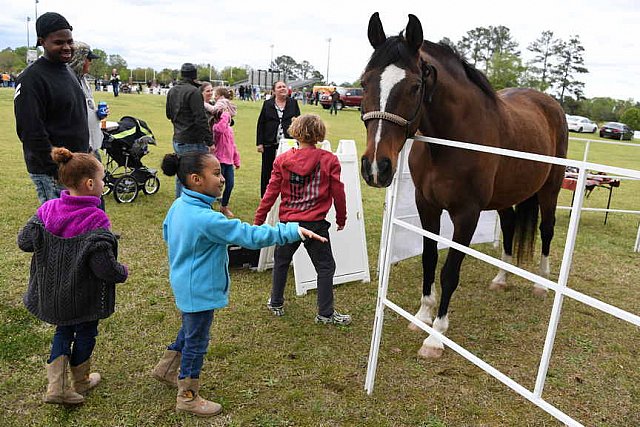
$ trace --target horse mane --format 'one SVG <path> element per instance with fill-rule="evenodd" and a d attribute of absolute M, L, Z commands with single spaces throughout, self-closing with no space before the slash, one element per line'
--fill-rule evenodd
<path fill-rule="evenodd" d="M 416 72 L 419 72 L 415 59 L 415 55 L 411 52 L 401 31 L 399 35 L 388 37 L 384 43 L 373 52 L 365 69 L 366 72 L 374 68 L 383 68 L 391 64 L 400 63 Z M 436 44 L 425 39 L 421 48 L 425 52 L 434 57 L 444 60 L 451 60 L 461 66 L 468 79 L 474 84 L 481 89 L 484 94 L 492 100 L 496 100 L 496 93 L 488 80 L 484 74 L 466 61 L 454 48 L 447 44 L 441 42 Z"/>
<path fill-rule="evenodd" d="M 472 65 L 468 63 L 466 59 L 452 46 L 443 42 L 435 43 L 426 40 L 422 48 L 431 55 L 439 58 L 448 57 L 461 65 L 468 79 L 474 84 L 479 87 L 484 94 L 491 99 L 496 100 L 496 93 L 484 73 L 480 71 Z"/>

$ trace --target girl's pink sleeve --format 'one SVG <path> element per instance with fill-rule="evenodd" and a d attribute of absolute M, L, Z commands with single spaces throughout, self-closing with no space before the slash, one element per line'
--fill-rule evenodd
<path fill-rule="evenodd" d="M 234 164 L 236 167 L 240 167 L 240 154 L 234 140 L 233 145 L 234 153 L 233 160 Z"/>
<path fill-rule="evenodd" d="M 213 127 L 214 131 L 218 131 L 220 133 L 226 133 L 226 128 L 230 127 L 229 126 L 230 121 L 230 117 L 229 113 L 225 112 L 221 115 L 219 122 L 215 123 Z"/>

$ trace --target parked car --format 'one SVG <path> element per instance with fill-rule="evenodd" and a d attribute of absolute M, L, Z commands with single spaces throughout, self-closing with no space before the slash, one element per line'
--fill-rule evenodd
<path fill-rule="evenodd" d="M 595 133 L 598 128 L 597 124 L 589 119 L 585 117 L 579 116 L 569 116 L 567 120 L 568 130 L 576 132 L 582 132 Z"/>
<path fill-rule="evenodd" d="M 337 104 L 337 109 L 340 110 L 345 107 L 360 107 L 363 96 L 363 88 L 348 88 L 338 87 L 337 90 L 340 95 L 340 98 Z M 331 105 L 331 98 L 330 94 L 325 93 L 320 96 L 320 102 L 324 109 L 329 109 Z"/>
<path fill-rule="evenodd" d="M 627 125 L 623 123 L 615 122 L 606 122 L 600 129 L 599 133 L 600 137 L 605 138 L 615 139 L 622 140 L 632 140 L 634 135 L 634 131 Z"/>

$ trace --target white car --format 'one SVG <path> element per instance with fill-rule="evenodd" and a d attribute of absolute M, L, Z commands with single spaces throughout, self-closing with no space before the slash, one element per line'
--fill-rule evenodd
<path fill-rule="evenodd" d="M 567 120 L 568 130 L 576 132 L 582 132 L 595 133 L 598 128 L 597 124 L 589 119 L 585 117 L 579 116 L 569 116 Z"/>

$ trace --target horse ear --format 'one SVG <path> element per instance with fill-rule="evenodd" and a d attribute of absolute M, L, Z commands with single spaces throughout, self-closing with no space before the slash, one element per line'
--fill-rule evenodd
<path fill-rule="evenodd" d="M 368 29 L 368 36 L 370 43 L 375 50 L 386 41 L 386 36 L 381 22 L 377 11 L 370 18 Z"/>
<path fill-rule="evenodd" d="M 410 48 L 415 52 L 419 50 L 423 43 L 423 32 L 421 24 L 418 18 L 414 14 L 409 14 L 409 21 L 406 28 L 406 39 Z"/>

